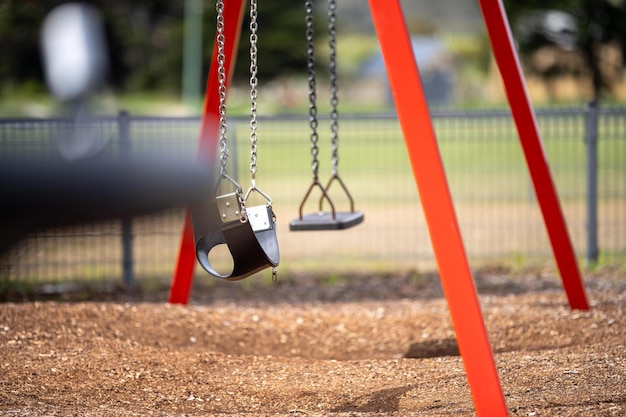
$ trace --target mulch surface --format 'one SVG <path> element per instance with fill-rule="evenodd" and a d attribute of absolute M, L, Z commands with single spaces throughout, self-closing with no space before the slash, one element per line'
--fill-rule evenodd
<path fill-rule="evenodd" d="M 167 305 L 167 292 L 144 291 L 92 294 L 89 301 L 76 301 L 65 295 L 52 300 L 24 300 L 0 303 L 0 415 L 36 415 L 201 416 L 223 414 L 259 416 L 279 415 L 310 416 L 410 415 L 429 416 L 475 415 L 475 408 L 437 275 L 409 273 L 334 277 L 282 276 L 277 284 L 258 281 L 206 284 L 205 279 L 197 279 L 189 306 Z M 559 278 L 544 272 L 516 273 L 494 269 L 475 273 L 479 297 L 507 407 L 511 416 L 626 416 L 626 277 L 617 271 L 584 277 L 592 311 L 570 311 Z"/>

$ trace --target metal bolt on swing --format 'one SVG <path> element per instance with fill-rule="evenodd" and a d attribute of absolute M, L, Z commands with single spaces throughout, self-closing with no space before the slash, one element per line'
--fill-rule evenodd
<path fill-rule="evenodd" d="M 319 152 L 317 126 L 318 128 L 315 62 L 314 49 L 313 8 L 313 0 L 305 0 L 306 18 L 307 66 L 309 93 L 309 116 L 313 179 L 299 206 L 299 217 L 290 222 L 290 231 L 336 230 L 346 229 L 362 222 L 364 218 L 363 212 L 354 210 L 354 201 L 348 189 L 338 174 L 338 164 L 339 158 L 338 147 L 339 143 L 338 106 L 338 91 L 336 67 L 336 0 L 328 0 L 328 22 L 330 57 L 330 79 L 331 103 L 330 119 L 332 155 L 332 175 L 325 187 L 320 183 L 318 174 L 319 168 L 318 156 Z M 335 180 L 339 183 L 350 204 L 350 212 L 337 211 L 328 191 Z M 321 194 L 318 204 L 318 212 L 303 215 L 303 209 L 314 188 L 319 188 Z M 324 200 L 330 207 L 330 212 L 323 212 Z"/>
<path fill-rule="evenodd" d="M 197 258 L 200 264 L 210 275 L 230 281 L 240 280 L 268 267 L 272 267 L 272 279 L 276 280 L 277 274 L 276 270 L 280 258 L 276 233 L 276 217 L 273 211 L 271 198 L 256 185 L 257 158 L 257 49 L 257 0 L 250 0 L 250 59 L 251 137 L 251 163 L 250 167 L 251 185 L 245 194 L 239 183 L 227 173 L 227 165 L 229 154 L 227 141 L 226 104 L 227 85 L 225 68 L 224 9 L 224 0 L 217 0 L 217 34 L 216 38 L 219 92 L 219 127 L 220 177 L 217 184 L 215 199 L 191 210 Z M 209 261 L 209 253 L 214 247 L 225 244 L 232 258 L 233 270 L 229 273 L 219 273 Z M 265 205 L 248 207 L 247 202 L 252 192 L 257 192 L 268 201 Z M 219 194 L 224 185 L 235 191 Z"/>

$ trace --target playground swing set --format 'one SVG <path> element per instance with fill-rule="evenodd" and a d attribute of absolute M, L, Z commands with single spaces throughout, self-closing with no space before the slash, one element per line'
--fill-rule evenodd
<path fill-rule="evenodd" d="M 218 148 L 221 165 L 215 198 L 189 209 L 183 227 L 177 263 L 170 290 L 169 303 L 187 304 L 196 260 L 210 275 L 227 280 L 239 280 L 268 267 L 273 268 L 275 278 L 279 259 L 275 218 L 270 197 L 256 187 L 256 34 L 257 0 L 250 0 L 251 112 L 251 186 L 247 192 L 227 173 L 226 96 L 242 25 L 245 0 L 218 0 L 217 35 L 207 86 L 199 143 L 199 154 L 210 166 L 217 156 Z M 482 416 L 504 416 L 508 413 L 455 213 L 428 108 L 399 0 L 367 0 L 383 56 L 399 120 L 428 227 L 443 287 L 477 415 Z M 584 310 L 589 308 L 578 266 L 541 141 L 535 116 L 526 88 L 502 0 L 479 0 L 494 55 L 504 82 L 504 86 L 570 308 Z M 318 179 L 317 118 L 312 24 L 313 1 L 306 0 L 307 44 L 313 181 L 300 204 L 298 217 L 290 223 L 290 230 L 334 230 L 347 228 L 363 222 L 363 214 L 355 210 L 351 195 L 338 174 L 338 139 L 335 53 L 335 0 L 329 0 L 329 28 L 331 51 L 331 138 L 333 150 L 331 179 L 324 188 Z M 226 274 L 217 273 L 208 260 L 208 252 L 219 244 L 226 244 L 233 258 L 233 272 Z M 328 191 L 334 181 L 338 182 L 349 198 L 350 212 L 337 212 Z M 303 207 L 314 188 L 320 188 L 319 212 L 303 215 Z M 247 207 L 248 198 L 255 191 L 268 201 L 261 206 Z M 324 199 L 330 208 L 330 212 L 323 212 Z"/>

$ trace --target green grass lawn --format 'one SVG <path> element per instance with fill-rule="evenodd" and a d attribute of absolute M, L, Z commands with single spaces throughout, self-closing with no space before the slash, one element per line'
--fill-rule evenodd
<path fill-rule="evenodd" d="M 476 124 L 465 128 L 436 119 L 435 126 L 440 152 L 453 194 L 460 199 L 527 199 L 533 192 L 524 156 L 512 121 Z M 405 176 L 413 179 L 401 131 L 396 120 L 358 118 L 340 121 L 340 173 L 349 185 L 373 196 L 377 191 L 390 198 L 389 191 L 399 185 L 406 186 Z M 312 179 L 310 131 L 306 120 L 281 123 L 272 121 L 259 124 L 258 163 L 258 178 L 270 183 L 276 178 L 288 178 L 291 183 L 302 182 L 302 189 Z M 559 194 L 564 199 L 582 199 L 585 193 L 585 155 L 584 132 L 582 124 L 566 131 L 567 136 L 560 136 L 558 130 L 548 125 L 542 140 Z M 626 141 L 608 132 L 600 131 L 598 148 L 599 186 L 600 195 L 626 195 L 626 189 L 626 145 Z M 322 121 L 319 128 L 319 175 L 322 182 L 331 174 L 331 150 L 327 124 Z M 249 131 L 245 122 L 236 123 L 237 151 L 240 178 L 246 178 L 249 164 Z"/>

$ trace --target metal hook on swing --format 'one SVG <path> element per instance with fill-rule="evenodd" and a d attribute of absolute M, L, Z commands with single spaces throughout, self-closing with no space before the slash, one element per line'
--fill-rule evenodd
<path fill-rule="evenodd" d="M 257 192 L 267 200 L 267 203 L 271 208 L 272 204 L 272 200 L 269 195 L 256 186 L 255 181 L 252 181 L 252 185 L 249 188 L 245 194 L 243 199 L 244 203 L 247 202 L 247 201 L 249 197 L 252 192 Z"/>
<path fill-rule="evenodd" d="M 245 202 L 241 185 L 237 181 L 227 174 L 225 170 L 222 170 L 220 177 L 216 186 L 216 196 L 215 198 L 222 223 L 226 223 L 238 219 L 241 223 L 245 223 L 247 220 L 245 209 Z M 235 191 L 228 193 L 218 195 L 217 191 L 218 191 L 223 180 L 230 182 L 234 186 Z"/>
<path fill-rule="evenodd" d="M 322 194 L 320 198 L 319 205 L 319 211 L 318 215 L 321 216 L 323 215 L 322 208 L 322 203 L 324 199 L 327 200 L 331 208 L 331 218 L 334 222 L 336 219 L 336 213 L 334 204 L 327 191 L 322 185 L 317 178 L 315 178 L 307 191 L 304 196 L 299 207 L 299 219 L 301 222 L 304 221 L 303 216 L 303 209 L 306 202 L 312 191 L 316 186 L 320 189 Z"/>
<path fill-rule="evenodd" d="M 328 187 L 325 189 L 318 180 L 314 180 L 307 191 L 299 207 L 299 218 L 292 220 L 289 225 L 291 231 L 311 231 L 334 230 L 341 230 L 346 229 L 361 223 L 365 217 L 361 211 L 354 211 L 351 196 L 346 190 L 347 195 L 351 201 L 351 212 L 342 212 L 336 211 L 335 206 L 330 196 L 327 192 Z M 319 187 L 322 193 L 319 204 L 319 211 L 314 213 L 303 215 L 303 208 L 314 187 Z M 322 211 L 322 207 L 324 198 L 329 204 L 332 211 L 328 212 Z M 345 186 L 340 178 L 336 177 L 342 185 L 345 191 Z"/>
<path fill-rule="evenodd" d="M 247 191 L 243 199 L 245 205 L 252 192 L 257 192 L 267 200 L 267 203 L 263 205 L 259 205 L 245 208 L 247 218 L 253 231 L 256 232 L 260 232 L 266 230 L 274 229 L 274 225 L 276 222 L 276 217 L 272 208 L 272 201 L 268 194 L 267 194 L 259 188 L 253 183 L 251 187 Z"/>
<path fill-rule="evenodd" d="M 330 187 L 335 180 L 339 183 L 349 201 L 350 205 L 350 212 L 354 212 L 354 201 L 351 194 L 343 181 L 336 172 L 334 173 L 329 180 L 324 189 L 326 195 L 329 191 Z M 322 211 L 323 206 L 324 196 L 321 196 L 319 202 L 319 210 Z M 330 197 L 327 198 L 327 200 L 330 201 Z M 334 208 L 333 211 L 334 213 Z"/>

